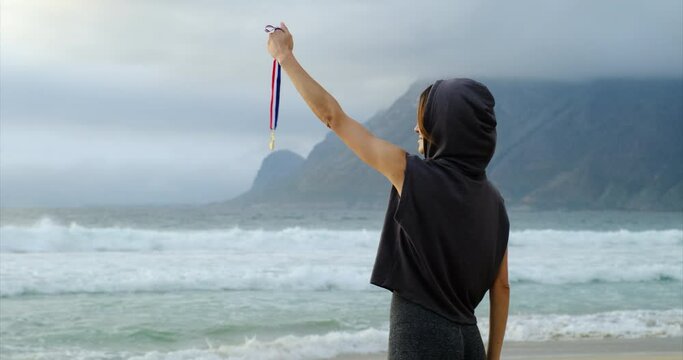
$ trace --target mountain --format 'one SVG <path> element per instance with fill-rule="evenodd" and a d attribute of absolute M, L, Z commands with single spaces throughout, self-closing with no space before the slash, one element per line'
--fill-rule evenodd
<path fill-rule="evenodd" d="M 496 100 L 498 139 L 496 152 L 487 170 L 489 178 L 501 191 L 509 207 L 541 209 L 683 210 L 683 79 L 601 79 L 583 82 L 570 82 L 505 79 L 478 79 L 488 86 Z M 384 208 L 392 185 L 382 175 L 359 160 L 331 130 L 322 141 L 316 145 L 306 159 L 285 150 L 276 151 L 265 158 L 253 186 L 248 192 L 220 204 L 228 206 L 261 206 L 276 205 L 366 208 Z M 379 112 L 363 123 L 375 135 L 398 145 L 412 153 L 417 153 L 417 137 L 414 131 L 417 99 L 420 92 L 435 79 L 423 79 L 415 82 L 387 109 Z"/>
<path fill-rule="evenodd" d="M 240 202 L 246 204 L 250 204 L 267 203 L 274 200 L 278 200 L 278 190 L 281 184 L 287 182 L 296 175 L 305 161 L 302 156 L 289 150 L 279 150 L 271 153 L 264 159 L 253 183 L 251 188 L 246 192 L 235 198 L 232 202 Z"/>

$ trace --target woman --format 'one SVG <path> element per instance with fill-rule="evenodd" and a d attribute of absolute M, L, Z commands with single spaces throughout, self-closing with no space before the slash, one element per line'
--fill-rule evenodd
<path fill-rule="evenodd" d="M 293 55 L 293 38 L 285 24 L 281 23 L 280 28 L 269 34 L 268 51 L 281 65 L 302 97 L 318 118 L 329 128 L 364 162 L 385 176 L 393 184 L 370 283 L 392 291 L 388 353 L 390 359 L 499 359 L 507 320 L 510 289 L 507 274 L 507 249 L 509 223 L 503 199 L 497 189 L 487 179 L 485 169 L 494 153 L 496 140 L 496 125 L 493 96 L 483 84 L 470 79 L 457 79 L 438 80 L 422 93 L 419 100 L 416 128 L 421 158 L 373 135 L 364 126 L 348 116 L 333 97 L 305 72 Z M 491 304 L 488 348 L 486 353 L 473 311 L 488 290 Z"/>

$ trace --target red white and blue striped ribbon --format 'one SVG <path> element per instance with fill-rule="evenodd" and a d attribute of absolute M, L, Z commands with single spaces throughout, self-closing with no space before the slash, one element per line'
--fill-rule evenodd
<path fill-rule="evenodd" d="M 270 120 L 271 138 L 269 146 L 270 150 L 273 150 L 274 146 L 275 136 L 275 131 L 277 127 L 279 112 L 280 95 L 281 75 L 281 66 L 276 59 L 273 59 L 271 82 L 271 89 L 270 112 Z"/>
<path fill-rule="evenodd" d="M 281 81 L 281 65 L 276 61 L 278 60 L 273 59 L 272 73 L 271 86 L 271 92 L 270 115 L 270 129 L 275 130 L 277 126 L 278 117 L 279 113 L 280 91 Z"/>
<path fill-rule="evenodd" d="M 273 59 L 271 82 L 270 118 L 270 125 L 271 135 L 269 145 L 271 152 L 274 148 L 275 136 L 275 131 L 277 127 L 279 112 L 280 95 L 281 75 L 281 66 L 276 59 Z M 270 25 L 265 25 L 265 32 L 271 33 L 281 28 Z"/>

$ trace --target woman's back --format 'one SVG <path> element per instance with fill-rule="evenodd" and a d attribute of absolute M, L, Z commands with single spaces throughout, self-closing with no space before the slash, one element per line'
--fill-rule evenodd
<path fill-rule="evenodd" d="M 496 138 L 496 124 L 493 98 L 484 85 L 469 79 L 438 80 L 432 86 L 424 110 L 424 125 L 433 140 L 425 145 L 425 158 L 406 153 L 406 163 L 401 194 L 392 186 L 375 264 L 370 282 L 396 292 L 402 296 L 426 307 L 455 322 L 463 324 L 476 324 L 474 310 L 494 281 L 507 246 L 509 230 L 509 221 L 502 196 L 487 178 L 485 169 L 494 153 Z"/>
<path fill-rule="evenodd" d="M 476 324 L 474 310 L 494 281 L 507 246 L 509 222 L 503 199 L 493 185 L 486 179 L 473 181 L 461 175 L 454 176 L 454 180 L 447 185 L 429 178 L 434 171 L 428 161 L 411 154 L 406 154 L 407 165 L 401 197 L 392 185 L 374 268 L 370 283 L 395 291 L 402 296 L 426 307 L 455 322 L 463 324 Z"/>

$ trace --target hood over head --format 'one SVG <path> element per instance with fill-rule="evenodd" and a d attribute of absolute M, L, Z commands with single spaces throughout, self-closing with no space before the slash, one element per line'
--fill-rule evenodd
<path fill-rule="evenodd" d="M 431 137 L 433 142 L 425 141 L 424 146 L 425 159 L 453 164 L 469 177 L 476 178 L 485 177 L 485 170 L 494 153 L 496 144 L 496 120 L 494 110 L 495 101 L 487 87 L 481 83 L 467 78 L 454 78 L 445 80 L 437 80 L 432 86 L 427 99 L 424 116 L 424 128 Z"/>

